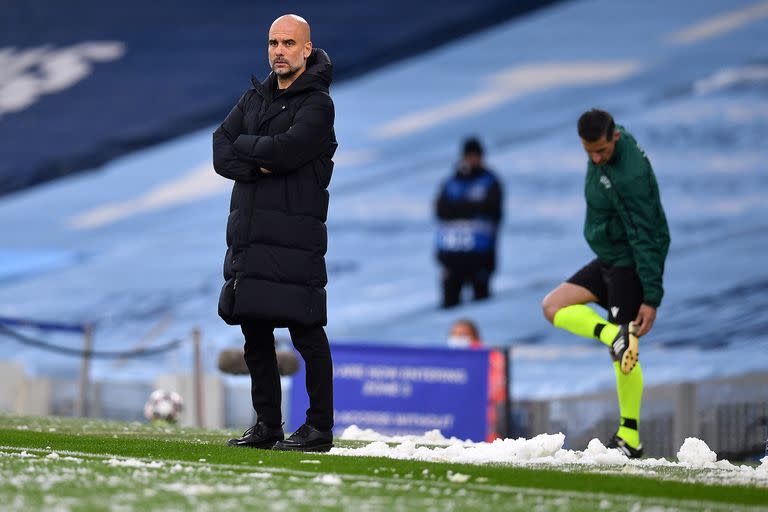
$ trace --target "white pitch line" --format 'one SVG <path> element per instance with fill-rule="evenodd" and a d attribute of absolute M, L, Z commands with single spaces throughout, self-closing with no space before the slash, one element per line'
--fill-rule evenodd
<path fill-rule="evenodd" d="M 737 29 L 748 24 L 768 16 L 768 2 L 762 2 L 752 6 L 732 11 L 727 13 L 714 16 L 687 28 L 666 36 L 666 41 L 677 44 L 690 44 L 709 39 Z"/>
<path fill-rule="evenodd" d="M 171 181 L 159 185 L 140 196 L 96 207 L 71 217 L 67 222 L 69 228 L 79 230 L 97 228 L 136 215 L 143 214 L 170 207 L 181 205 L 222 193 L 230 188 L 230 182 L 222 178 L 215 173 L 211 163 L 201 165 L 182 176 Z"/>
<path fill-rule="evenodd" d="M 439 481 L 426 481 L 422 484 L 443 488 L 460 488 L 475 491 L 513 495 L 524 494 L 522 495 L 589 500 L 604 500 L 629 504 L 641 503 L 645 507 L 659 506 L 674 507 L 678 510 L 686 510 L 699 511 L 705 508 L 710 511 L 734 512 L 738 511 L 751 512 L 765 512 L 765 507 L 707 501 L 654 497 L 626 494 L 597 493 L 593 492 L 492 485 L 469 482 L 458 484 Z M 118 455 L 66 450 L 46 449 L 0 445 L 0 454 L 4 450 L 20 452 L 47 453 L 55 452 L 61 455 L 101 460 L 117 459 L 126 460 L 136 460 L 148 463 L 155 462 L 221 469 L 240 472 L 251 471 L 289 476 L 315 477 L 320 473 L 300 470 L 269 467 L 261 465 L 242 465 L 167 459 L 154 459 L 143 457 L 129 457 Z M 355 474 L 335 473 L 344 481 L 358 481 L 400 484 L 409 482 L 401 478 L 377 477 Z M 422 481 L 411 481 L 416 484 Z"/>
<path fill-rule="evenodd" d="M 633 61 L 621 60 L 619 61 L 586 61 L 533 63 L 510 67 L 492 75 L 482 81 L 484 87 L 463 97 L 435 106 L 409 113 L 374 128 L 371 135 L 374 139 L 390 139 L 418 133 L 438 125 L 488 111 L 526 95 L 556 88 L 594 85 L 619 82 L 633 75 L 641 69 L 641 63 Z"/>

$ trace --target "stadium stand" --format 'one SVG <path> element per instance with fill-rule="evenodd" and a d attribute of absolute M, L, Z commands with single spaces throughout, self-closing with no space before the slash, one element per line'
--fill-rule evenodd
<path fill-rule="evenodd" d="M 438 278 L 432 254 L 435 228 L 431 205 L 436 185 L 456 160 L 456 143 L 469 132 L 483 137 L 508 193 L 494 300 L 464 307 L 460 314 L 478 320 L 488 344 L 513 346 L 512 395 L 516 400 L 547 401 L 611 389 L 613 378 L 603 347 L 589 347 L 547 326 L 538 306 L 544 293 L 575 270 L 574 263 L 590 257 L 582 236 L 584 155 L 574 132 L 577 115 L 593 105 L 608 108 L 644 145 L 656 170 L 673 237 L 666 273 L 667 292 L 655 327 L 640 349 L 649 385 L 672 385 L 767 371 L 765 353 L 768 343 L 768 277 L 760 256 L 768 251 L 765 166 L 768 111 L 765 100 L 768 24 L 766 3 L 752 0 L 632 4 L 596 0 L 561 3 L 348 80 L 336 87 L 338 150 L 329 221 L 329 333 L 334 343 L 371 341 L 437 346 L 455 316 L 437 311 Z M 97 173 L 76 176 L 5 197 L 0 202 L 1 261 L 9 263 L 0 283 L 0 314 L 96 325 L 98 349 L 128 350 L 119 343 L 140 337 L 166 313 L 174 317 L 165 339 L 183 337 L 194 324 L 202 328 L 208 343 L 207 361 L 238 337 L 215 315 L 229 187 L 210 170 L 210 136 L 215 122 L 196 132 L 110 162 Z M 126 366 L 125 373 L 146 376 L 188 359 L 185 354 Z M 14 345 L 14 356 L 40 372 L 59 362 Z M 242 75 L 233 72 L 231 89 L 215 108 L 221 118 L 242 87 Z M 673 428 L 668 413 L 648 413 L 648 431 Z M 45 97 L 23 112 L 28 115 L 61 94 L 73 101 L 74 88 Z M 112 366 L 94 364 L 95 379 L 110 375 Z M 36 125 L 30 121 L 13 137 L 29 137 Z M 719 402 L 717 414 L 724 419 L 737 413 Z M 116 50 L 90 48 L 100 57 L 114 55 Z M 743 429 L 760 419 L 744 416 Z M 723 441 L 722 450 L 739 451 Z"/>
<path fill-rule="evenodd" d="M 265 72 L 266 34 L 270 21 L 285 12 L 297 12 L 311 20 L 315 39 L 333 55 L 337 79 L 350 78 L 383 65 L 427 51 L 443 43 L 548 4 L 554 0 L 482 0 L 471 2 L 448 0 L 437 9 L 429 4 L 394 0 L 384 9 L 380 4 L 368 3 L 295 1 L 266 3 L 241 0 L 222 4 L 197 0 L 176 4 L 141 0 L 120 4 L 87 0 L 73 4 L 47 0 L 6 3 L 0 18 L 0 118 L 0 195 L 77 171 L 89 170 L 119 155 L 216 123 L 241 93 L 251 72 L 261 75 Z"/>

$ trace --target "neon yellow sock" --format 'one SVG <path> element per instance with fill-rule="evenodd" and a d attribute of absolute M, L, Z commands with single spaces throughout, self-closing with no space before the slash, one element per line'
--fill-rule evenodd
<path fill-rule="evenodd" d="M 618 436 L 625 440 L 630 447 L 635 448 L 640 444 L 639 431 L 639 423 L 643 385 L 643 375 L 640 363 L 637 363 L 629 374 L 623 374 L 620 369 L 618 362 L 613 362 L 614 366 L 617 386 L 617 392 L 621 417 L 622 417 L 618 431 Z M 625 426 L 627 420 L 634 420 L 638 429 L 635 429 Z"/>
<path fill-rule="evenodd" d="M 591 308 L 582 304 L 577 304 L 562 308 L 555 314 L 553 323 L 556 327 L 561 328 L 576 335 L 587 338 L 594 339 L 595 327 L 599 324 L 605 325 L 600 333 L 599 341 L 610 347 L 619 330 L 619 326 L 610 323 L 605 320 L 596 312 Z"/>

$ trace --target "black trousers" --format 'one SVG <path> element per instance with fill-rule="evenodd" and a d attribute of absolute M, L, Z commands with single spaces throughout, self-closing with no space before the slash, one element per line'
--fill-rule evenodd
<path fill-rule="evenodd" d="M 624 324 L 635 319 L 644 298 L 642 285 L 633 267 L 619 267 L 610 265 L 598 259 L 594 259 L 569 278 L 567 282 L 586 288 L 598 298 L 598 304 L 608 311 L 608 321 L 613 323 Z"/>
<path fill-rule="evenodd" d="M 474 300 L 482 300 L 490 297 L 490 287 L 489 282 L 491 273 L 490 269 L 483 267 L 452 267 L 444 266 L 442 279 L 443 295 L 443 308 L 449 308 L 458 305 L 460 302 L 461 292 L 464 285 L 468 283 L 472 286 L 474 295 L 473 296 Z"/>
<path fill-rule="evenodd" d="M 249 322 L 240 325 L 245 338 L 244 356 L 251 378 L 251 393 L 253 406 L 259 420 L 274 428 L 282 423 L 281 408 L 281 389 L 275 349 L 274 327 L 268 324 L 256 322 Z M 333 426 L 333 374 L 331 354 L 327 337 L 322 327 L 292 326 L 289 330 L 293 344 L 304 360 L 306 372 L 306 388 L 309 398 L 309 408 L 306 412 L 306 422 L 321 430 L 330 430 Z"/>

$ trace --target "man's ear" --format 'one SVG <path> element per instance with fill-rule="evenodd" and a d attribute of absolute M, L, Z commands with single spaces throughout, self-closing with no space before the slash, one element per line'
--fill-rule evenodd
<path fill-rule="evenodd" d="M 305 42 L 304 51 L 304 59 L 308 59 L 312 51 L 312 42 L 310 41 L 306 43 Z"/>
<path fill-rule="evenodd" d="M 621 136 L 621 132 L 618 130 L 617 129 L 614 133 L 613 142 L 615 142 L 619 140 Z"/>

